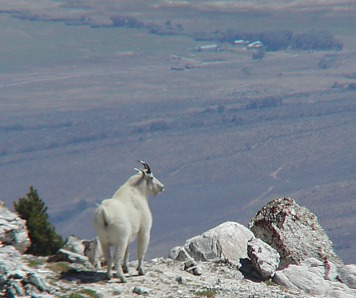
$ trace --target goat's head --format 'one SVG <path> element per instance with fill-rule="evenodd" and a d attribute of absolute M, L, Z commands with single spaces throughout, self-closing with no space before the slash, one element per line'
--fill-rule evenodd
<path fill-rule="evenodd" d="M 151 171 L 150 167 L 146 162 L 140 161 L 139 162 L 143 165 L 144 169 L 136 169 L 137 172 L 141 174 L 143 178 L 146 182 L 148 188 L 148 192 L 154 195 L 156 195 L 164 190 L 164 186 L 158 179 L 154 177 Z"/>

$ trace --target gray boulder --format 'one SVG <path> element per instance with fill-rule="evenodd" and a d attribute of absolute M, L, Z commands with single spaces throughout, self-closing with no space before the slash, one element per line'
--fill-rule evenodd
<path fill-rule="evenodd" d="M 222 248 L 219 240 L 213 237 L 202 235 L 190 239 L 184 244 L 184 249 L 190 257 L 197 261 L 211 261 L 218 260 L 223 258 Z"/>
<path fill-rule="evenodd" d="M 205 261 L 228 260 L 232 262 L 238 262 L 242 258 L 247 258 L 247 242 L 254 237 L 253 233 L 241 224 L 234 222 L 226 222 L 200 235 L 187 240 L 183 247 L 177 247 L 173 248 L 170 254 L 170 257 L 176 260 L 183 260 L 191 258 L 197 261 Z"/>
<path fill-rule="evenodd" d="M 178 246 L 173 248 L 172 248 L 169 254 L 169 258 L 170 258 L 177 261 L 185 261 L 191 259 L 191 258 L 187 251 L 182 246 Z"/>
<path fill-rule="evenodd" d="M 247 247 L 248 255 L 251 260 L 254 269 L 258 272 L 262 279 L 266 279 L 274 276 L 275 273 L 279 265 L 280 259 L 279 253 L 273 248 L 269 245 L 258 238 L 253 238 L 248 242 Z"/>
<path fill-rule="evenodd" d="M 21 219 L 16 213 L 10 211 L 1 200 L 0 203 L 0 244 L 7 245 L 11 245 L 15 247 L 19 252 L 24 253 L 28 248 L 31 244 L 25 220 Z"/>
<path fill-rule="evenodd" d="M 190 259 L 191 260 L 187 260 L 184 264 L 184 270 L 197 276 L 202 275 L 202 269 L 194 260 Z"/>
<path fill-rule="evenodd" d="M 89 268 L 93 267 L 91 263 L 87 257 L 80 254 L 69 251 L 65 249 L 59 249 L 54 255 L 50 256 L 47 260 L 49 262 L 65 262 L 72 263 L 81 264 Z"/>
<path fill-rule="evenodd" d="M 270 245 L 277 250 L 281 258 L 279 269 L 283 269 L 290 264 L 298 264 L 305 259 L 313 257 L 322 261 L 326 259 L 338 265 L 343 265 L 342 260 L 333 252 L 333 244 L 328 237 L 318 222 L 317 216 L 305 208 L 300 206 L 292 198 L 279 198 L 270 202 L 258 212 L 254 218 L 250 221 L 249 226 L 254 235 Z"/>
<path fill-rule="evenodd" d="M 83 240 L 82 240 L 77 237 L 72 235 L 73 236 L 69 236 L 64 245 L 63 248 L 69 251 L 83 255 L 84 255 L 85 247 L 84 243 L 83 245 Z"/>
<path fill-rule="evenodd" d="M 339 273 L 338 277 L 340 281 L 347 285 L 349 287 L 353 289 L 356 289 L 356 265 L 354 264 L 350 264 L 348 265 L 342 266 L 339 268 L 338 269 Z"/>
<path fill-rule="evenodd" d="M 69 251 L 83 256 L 86 257 L 95 268 L 100 269 L 105 263 L 99 241 L 97 238 L 95 238 L 91 240 L 82 240 L 75 236 L 69 236 L 63 248 L 67 251 Z"/>
<path fill-rule="evenodd" d="M 135 294 L 139 295 L 143 295 L 145 296 L 149 295 L 152 290 L 147 288 L 144 288 L 140 286 L 135 286 L 135 287 L 132 292 Z"/>
<path fill-rule="evenodd" d="M 102 266 L 106 265 L 106 261 L 104 259 L 99 240 L 95 238 L 91 240 L 82 240 L 82 242 L 84 246 L 84 250 L 83 254 L 87 257 L 91 263 L 95 268 L 100 269 Z"/>
<path fill-rule="evenodd" d="M 336 265 L 331 262 L 325 263 L 314 258 L 310 258 L 301 262 L 300 265 L 290 265 L 285 269 L 276 272 L 273 279 L 277 284 L 291 288 L 289 289 L 301 290 L 312 295 L 320 297 L 356 297 L 356 291 L 351 289 L 344 284 L 339 282 L 337 279 L 338 275 Z"/>

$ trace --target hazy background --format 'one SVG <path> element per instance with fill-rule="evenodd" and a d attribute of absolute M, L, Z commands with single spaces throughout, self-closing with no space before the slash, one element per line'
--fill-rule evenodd
<path fill-rule="evenodd" d="M 336 251 L 346 263 L 356 263 L 356 219 L 355 144 L 356 36 L 355 4 L 351 1 L 310 1 L 52 1 L 28 1 L 10 0 L 0 2 L 0 156 L 1 198 L 11 209 L 13 201 L 25 196 L 31 184 L 46 203 L 51 221 L 63 238 L 73 234 L 82 238 L 94 238 L 91 222 L 96 203 L 111 196 L 133 173 L 139 159 L 149 162 L 156 177 L 165 184 L 166 190 L 162 195 L 150 199 L 154 222 L 148 257 L 166 256 L 172 247 L 229 219 L 246 225 L 267 202 L 279 196 L 289 196 L 315 213 L 334 244 Z M 233 38 L 262 38 L 268 49 L 262 60 L 252 59 L 253 51 L 233 44 Z M 225 50 L 196 52 L 197 46 L 219 44 Z M 283 45 L 287 37 L 286 46 L 270 51 L 276 45 Z"/>

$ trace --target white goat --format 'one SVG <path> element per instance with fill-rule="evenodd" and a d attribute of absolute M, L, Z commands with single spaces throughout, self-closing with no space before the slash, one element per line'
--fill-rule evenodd
<path fill-rule="evenodd" d="M 148 203 L 148 194 L 156 195 L 164 190 L 164 186 L 159 180 L 154 177 L 148 164 L 142 161 L 138 161 L 144 166 L 144 169 L 134 169 L 138 172 L 133 176 L 115 192 L 112 198 L 103 200 L 96 210 L 93 223 L 102 248 L 102 251 L 107 262 L 107 275 L 109 279 L 112 277 L 112 260 L 109 247 L 113 246 L 114 250 L 114 267 L 121 282 L 125 282 L 124 273 L 128 272 L 129 243 L 137 237 L 138 274 L 144 276 L 143 259 L 147 249 L 150 237 L 150 232 L 152 224 L 152 218 Z M 123 263 L 121 268 L 122 259 Z"/>

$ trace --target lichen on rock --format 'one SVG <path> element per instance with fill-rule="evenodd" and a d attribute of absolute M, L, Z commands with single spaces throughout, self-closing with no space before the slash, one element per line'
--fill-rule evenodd
<path fill-rule="evenodd" d="M 333 252 L 333 244 L 323 229 L 318 222 L 317 216 L 306 208 L 298 205 L 292 198 L 278 198 L 268 203 L 267 205 L 257 212 L 256 216 L 249 222 L 249 227 L 256 237 L 261 239 L 277 250 L 281 257 L 279 269 L 283 269 L 290 264 L 297 264 L 306 259 L 312 257 L 322 261 L 326 259 L 338 265 L 343 265 L 342 260 Z"/>

